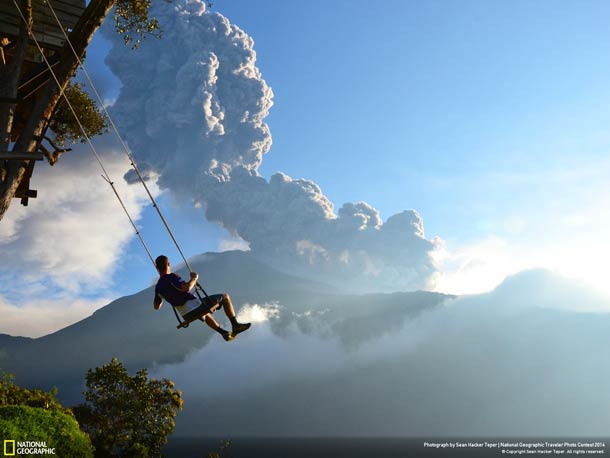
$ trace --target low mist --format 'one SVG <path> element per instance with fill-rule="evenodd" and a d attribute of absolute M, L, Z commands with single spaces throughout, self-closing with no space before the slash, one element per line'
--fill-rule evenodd
<path fill-rule="evenodd" d="M 610 366 L 608 361 L 610 314 L 578 311 L 606 300 L 545 271 L 528 271 L 508 279 L 493 292 L 482 295 L 449 299 L 411 314 L 396 306 L 407 301 L 406 296 L 395 296 L 394 303 L 376 302 L 374 294 L 351 309 L 340 305 L 306 314 L 290 312 L 278 304 L 249 306 L 265 317 L 230 345 L 216 338 L 210 345 L 189 355 L 183 363 L 156 367 L 152 374 L 170 378 L 184 391 L 185 409 L 177 421 L 177 435 L 213 436 L 226 434 L 227 429 L 236 436 L 555 436 L 604 436 L 610 417 Z"/>

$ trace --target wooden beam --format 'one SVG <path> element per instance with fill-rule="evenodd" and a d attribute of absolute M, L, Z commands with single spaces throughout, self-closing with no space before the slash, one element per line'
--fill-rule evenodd
<path fill-rule="evenodd" d="M 23 100 L 26 100 L 31 96 L 36 93 L 44 87 L 49 81 L 49 79 L 47 79 L 39 84 L 37 87 L 32 90 L 27 94 L 23 97 Z"/>
<path fill-rule="evenodd" d="M 36 160 L 36 161 L 44 159 L 44 155 L 41 153 L 16 152 L 0 151 L 0 160 Z"/>
<path fill-rule="evenodd" d="M 19 83 L 18 90 L 21 90 L 28 85 L 47 73 L 49 69 L 46 63 L 41 63 L 27 73 L 23 78 L 24 81 Z M 59 64 L 59 59 L 56 55 L 50 56 L 52 57 L 47 57 L 47 61 L 49 62 L 52 69 Z M 45 77 L 48 78 L 48 76 Z"/>
<path fill-rule="evenodd" d="M 18 198 L 22 199 L 20 201 L 21 205 L 26 206 L 28 206 L 28 202 L 29 198 L 36 198 L 37 196 L 37 190 L 33 190 L 29 189 L 25 192 L 25 196 L 24 194 L 18 196 L 17 193 L 14 198 Z"/>
<path fill-rule="evenodd" d="M 13 198 L 21 198 L 21 205 L 27 206 L 29 198 L 37 198 L 37 191 L 30 188 L 30 181 L 34 168 L 36 162 L 32 161 L 26 166 L 27 168 L 19 185 L 15 193 Z"/>
<path fill-rule="evenodd" d="M 14 198 L 19 198 L 23 199 L 32 198 L 36 198 L 37 196 L 37 190 L 27 189 L 25 190 L 16 192 Z"/>

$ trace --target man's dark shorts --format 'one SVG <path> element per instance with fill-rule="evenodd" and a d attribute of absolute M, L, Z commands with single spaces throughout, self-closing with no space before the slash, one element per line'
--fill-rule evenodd
<path fill-rule="evenodd" d="M 203 316 L 203 314 L 216 311 L 220 307 L 220 303 L 226 295 L 224 294 L 215 294 L 204 298 L 200 306 L 195 309 L 190 311 L 183 316 L 184 321 L 189 321 L 193 319 L 197 319 Z"/>

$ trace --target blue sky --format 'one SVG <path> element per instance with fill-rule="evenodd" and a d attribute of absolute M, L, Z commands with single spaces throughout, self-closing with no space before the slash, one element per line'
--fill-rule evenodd
<path fill-rule="evenodd" d="M 428 239 L 439 236 L 444 248 L 437 254 L 444 276 L 438 290 L 462 293 L 490 290 L 507 275 L 528 267 L 548 267 L 603 289 L 610 220 L 604 208 L 610 193 L 608 184 L 610 137 L 610 31 L 607 26 L 610 8 L 606 2 L 396 1 L 274 1 L 216 0 L 211 11 L 220 12 L 254 39 L 258 67 L 274 93 L 274 104 L 267 119 L 274 142 L 259 171 L 266 179 L 277 171 L 316 182 L 337 209 L 345 202 L 366 201 L 379 210 L 383 219 L 403 210 L 414 209 L 422 216 Z M 159 198 L 170 223 L 188 256 L 225 247 L 227 233 L 202 219 L 187 201 L 182 206 L 164 194 Z M 109 289 L 93 288 L 93 294 L 107 298 L 134 292 L 150 284 L 155 274 L 137 240 L 133 238 L 113 271 Z M 115 99 L 120 85 L 103 63 L 109 45 L 98 33 L 89 48 L 86 65 L 106 99 Z M 176 256 L 152 208 L 146 208 L 139 223 L 152 250 Z"/>
<path fill-rule="evenodd" d="M 420 209 L 430 232 L 444 234 L 449 221 L 442 215 L 480 190 L 475 185 L 438 196 L 425 179 L 448 183 L 465 178 L 477 182 L 491 171 L 542 173 L 577 154 L 594 159 L 604 153 L 607 110 L 608 41 L 604 18 L 608 8 L 601 3 L 574 4 L 550 2 L 523 3 L 487 2 L 258 2 L 218 1 L 214 7 L 254 36 L 259 66 L 275 93 L 275 105 L 268 119 L 275 145 L 262 166 L 263 174 L 281 170 L 291 175 L 310 177 L 320 184 L 335 203 L 361 198 L 372 203 L 387 215 L 406 207 Z M 451 228 L 455 237 L 466 237 L 473 229 L 458 223 Z M 520 190 L 514 190 L 511 200 L 521 200 Z"/>
<path fill-rule="evenodd" d="M 217 1 L 213 7 L 247 30 L 255 39 L 259 67 L 276 94 L 275 105 L 268 119 L 275 144 L 263 163 L 262 172 L 268 174 L 277 170 L 315 180 L 335 204 L 360 198 L 374 204 L 385 216 L 408 207 L 421 212 L 428 234 L 461 241 L 481 238 L 507 213 L 531 212 L 533 193 L 546 200 L 538 180 L 555 170 L 590 164 L 606 155 L 608 144 L 610 51 L 606 21 L 609 6 L 601 2 L 572 3 L 542 2 L 417 2 L 395 1 L 367 2 L 261 2 Z M 529 174 L 528 187 L 488 182 L 491 174 Z"/>

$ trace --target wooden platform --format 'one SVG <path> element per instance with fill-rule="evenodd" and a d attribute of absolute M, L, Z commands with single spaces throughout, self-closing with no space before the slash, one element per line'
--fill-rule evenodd
<path fill-rule="evenodd" d="M 44 48 L 59 50 L 63 47 L 65 40 L 62 32 L 45 0 L 32 0 L 33 6 L 33 32 L 36 38 Z M 85 0 L 50 0 L 53 7 L 64 29 L 69 33 L 76 23 L 85 9 Z M 15 38 L 19 35 L 19 29 L 22 19 L 12 0 L 0 0 L 0 36 Z"/>

